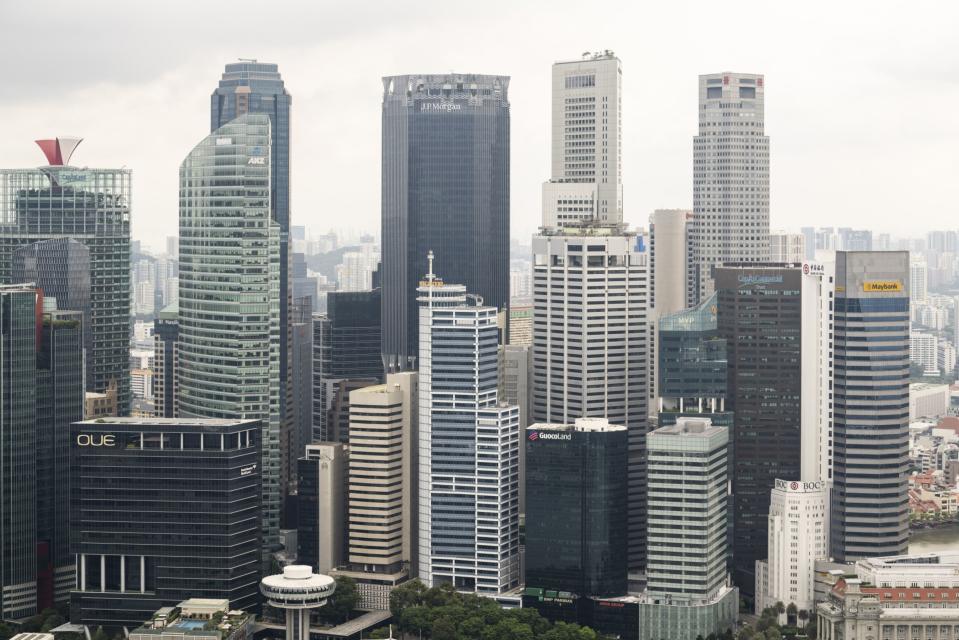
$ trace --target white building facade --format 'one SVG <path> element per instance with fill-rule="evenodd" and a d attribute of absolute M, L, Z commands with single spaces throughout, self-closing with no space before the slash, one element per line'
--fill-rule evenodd
<path fill-rule="evenodd" d="M 829 558 L 829 495 L 827 484 L 821 481 L 809 482 L 778 480 L 772 492 L 768 522 L 768 560 L 757 561 L 755 611 L 758 616 L 764 609 L 777 603 L 794 604 L 801 610 L 811 611 L 815 604 L 814 591 L 815 561 Z"/>
<path fill-rule="evenodd" d="M 419 288 L 419 418 L 418 441 L 418 577 L 428 586 L 451 584 L 458 590 L 493 596 L 517 587 L 521 581 L 519 557 L 519 408 L 498 403 L 497 308 L 472 304 L 462 285 L 445 285 L 430 274 Z"/>
<path fill-rule="evenodd" d="M 552 73 L 552 177 L 543 186 L 543 227 L 556 227 L 585 220 L 595 220 L 607 223 L 620 223 L 623 218 L 621 163 L 621 96 L 622 70 L 620 60 L 610 51 L 584 54 L 583 59 L 554 63 Z"/>

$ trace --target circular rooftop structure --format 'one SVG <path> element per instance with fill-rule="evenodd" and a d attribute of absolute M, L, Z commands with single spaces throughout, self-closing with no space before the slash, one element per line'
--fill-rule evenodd
<path fill-rule="evenodd" d="M 277 574 L 265 577 L 261 582 L 261 593 L 267 598 L 270 605 L 275 607 L 287 609 L 305 609 L 321 607 L 326 604 L 327 600 L 335 590 L 335 582 L 332 577 L 320 574 L 314 574 L 311 567 L 307 565 L 290 565 L 283 568 L 283 574 Z"/>

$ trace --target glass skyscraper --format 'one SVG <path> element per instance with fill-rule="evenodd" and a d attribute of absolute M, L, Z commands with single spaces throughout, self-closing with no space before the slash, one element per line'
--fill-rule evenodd
<path fill-rule="evenodd" d="M 609 424 L 605 418 L 579 418 L 573 425 L 535 424 L 525 430 L 526 466 L 526 582 L 529 587 L 570 592 L 579 596 L 621 596 L 627 593 L 626 539 L 627 461 L 627 428 Z"/>
<path fill-rule="evenodd" d="M 198 144 L 180 166 L 180 259 L 178 361 L 178 408 L 180 417 L 254 419 L 262 422 L 263 536 L 266 552 L 278 547 L 281 496 L 280 421 L 280 256 L 279 227 L 272 218 L 270 204 L 270 117 L 251 114 L 230 121 Z"/>
<path fill-rule="evenodd" d="M 291 216 L 290 193 L 290 138 L 292 97 L 286 89 L 276 64 L 259 62 L 255 60 L 241 60 L 226 65 L 218 85 L 211 95 L 211 121 L 210 132 L 214 132 L 231 121 L 246 114 L 264 114 L 270 118 L 270 193 L 269 203 L 272 219 L 279 227 L 279 318 L 280 326 L 279 377 L 279 407 L 282 429 L 291 429 L 292 407 L 286 406 L 292 399 L 292 390 L 288 388 L 292 365 L 290 348 L 291 332 L 291 302 L 289 237 Z"/>
<path fill-rule="evenodd" d="M 416 291 L 427 251 L 434 251 L 437 269 L 451 282 L 457 282 L 484 299 L 484 304 L 506 311 L 509 304 L 509 180 L 510 115 L 508 97 L 509 77 L 472 74 L 426 74 L 383 77 L 382 130 L 382 195 L 383 353 L 387 371 L 414 368 L 418 345 Z"/>
<path fill-rule="evenodd" d="M 61 276 L 80 263 L 56 264 L 61 259 L 73 260 L 79 253 L 61 245 L 23 249 L 46 240 L 68 238 L 84 243 L 89 252 L 89 287 L 90 315 L 89 330 L 92 347 L 88 353 L 87 391 L 104 392 L 115 381 L 118 391 L 118 410 L 121 415 L 129 413 L 131 400 L 129 365 L 130 269 L 130 171 L 126 169 L 91 169 L 53 165 L 37 169 L 0 170 L 0 283 L 13 283 L 14 254 L 21 250 L 41 258 L 52 258 L 38 275 L 44 279 Z"/>

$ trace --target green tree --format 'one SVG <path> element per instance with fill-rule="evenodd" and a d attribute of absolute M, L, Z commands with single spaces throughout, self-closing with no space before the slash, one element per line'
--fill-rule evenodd
<path fill-rule="evenodd" d="M 737 640 L 751 640 L 755 636 L 755 632 L 752 628 L 747 626 L 740 629 L 736 637 Z"/>
<path fill-rule="evenodd" d="M 524 624 L 511 617 L 505 617 L 494 625 L 485 629 L 482 636 L 482 640 L 534 640 L 535 637 L 531 628 L 526 624 Z"/>
<path fill-rule="evenodd" d="M 91 640 L 109 640 L 109 638 L 102 626 L 99 626 L 91 636 Z"/>
<path fill-rule="evenodd" d="M 320 616 L 337 624 L 345 622 L 349 619 L 359 602 L 359 596 L 356 590 L 356 583 L 354 579 L 343 576 L 335 576 L 336 585 L 334 593 L 329 599 L 326 605 L 319 610 Z"/>
<path fill-rule="evenodd" d="M 779 630 L 775 627 L 771 627 L 765 631 L 765 636 L 766 640 L 782 640 L 782 635 Z"/>
<path fill-rule="evenodd" d="M 790 602 L 786 609 L 787 620 L 790 624 L 794 624 L 795 622 L 798 611 L 798 609 L 795 603 Z"/>
<path fill-rule="evenodd" d="M 424 595 L 427 589 L 423 583 L 417 579 L 413 579 L 406 582 L 392 590 L 390 597 L 390 611 L 392 616 L 397 619 L 401 616 L 403 610 L 409 607 L 421 605 L 423 602 Z"/>
<path fill-rule="evenodd" d="M 786 608 L 782 601 L 777 601 L 774 606 L 775 610 L 777 614 L 781 615 L 786 612 Z"/>
<path fill-rule="evenodd" d="M 798 618 L 801 624 L 800 626 L 804 627 L 806 626 L 806 622 L 809 618 L 809 612 L 804 609 L 798 612 Z"/>
<path fill-rule="evenodd" d="M 431 632 L 431 636 L 432 640 L 458 640 L 458 636 L 456 626 L 453 621 L 443 617 L 437 617 L 433 622 Z"/>
<path fill-rule="evenodd" d="M 429 608 L 425 606 L 413 606 L 405 609 L 402 613 L 399 622 L 400 629 L 405 633 L 419 633 L 432 628 L 432 620 Z"/>

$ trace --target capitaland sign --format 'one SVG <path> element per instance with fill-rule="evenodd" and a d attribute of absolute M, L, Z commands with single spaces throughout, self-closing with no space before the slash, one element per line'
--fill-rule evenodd
<path fill-rule="evenodd" d="M 108 434 L 78 434 L 76 440 L 78 446 L 111 447 L 116 445 L 116 439 L 114 435 Z"/>
<path fill-rule="evenodd" d="M 783 284 L 783 275 L 769 275 L 747 274 L 738 275 L 738 281 L 742 284 L 749 285 Z"/>
<path fill-rule="evenodd" d="M 775 479 L 775 489 L 791 492 L 804 492 L 819 491 L 825 489 L 825 484 L 821 481 L 810 482 L 790 481 Z"/>
<path fill-rule="evenodd" d="M 420 111 L 426 112 L 429 111 L 443 111 L 448 112 L 461 110 L 463 105 L 459 104 L 439 102 L 435 102 L 431 103 L 420 103 Z"/>
<path fill-rule="evenodd" d="M 863 292 L 900 292 L 904 289 L 901 281 L 865 281 L 863 284 Z"/>
<path fill-rule="evenodd" d="M 529 441 L 534 442 L 540 440 L 554 440 L 571 441 L 572 435 L 571 433 L 561 433 L 542 431 L 532 431 L 528 437 Z"/>

